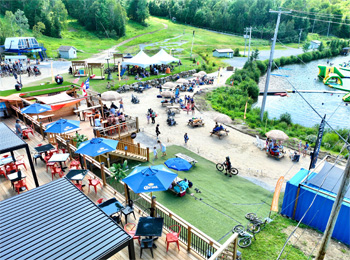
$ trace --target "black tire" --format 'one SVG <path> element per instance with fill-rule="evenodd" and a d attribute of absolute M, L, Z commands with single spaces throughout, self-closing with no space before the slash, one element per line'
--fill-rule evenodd
<path fill-rule="evenodd" d="M 248 228 L 252 233 L 256 234 L 260 232 L 261 228 L 259 224 L 257 224 L 249 223 Z"/>
<path fill-rule="evenodd" d="M 232 230 L 233 233 L 238 233 L 238 234 L 244 231 L 245 229 L 246 228 L 242 225 L 236 225 Z"/>
<path fill-rule="evenodd" d="M 225 168 L 223 164 L 219 163 L 215 165 L 217 166 L 216 167 L 218 171 L 222 172 L 224 169 Z"/>
<path fill-rule="evenodd" d="M 255 213 L 247 213 L 245 216 L 245 218 L 251 221 L 255 220 L 257 217 Z"/>
<path fill-rule="evenodd" d="M 245 248 L 251 245 L 252 241 L 251 242 L 251 237 L 244 237 L 240 239 L 239 238 L 238 243 L 239 247 L 244 248 Z"/>
<path fill-rule="evenodd" d="M 232 175 L 237 175 L 239 173 L 238 169 L 234 168 L 231 168 L 230 173 Z"/>

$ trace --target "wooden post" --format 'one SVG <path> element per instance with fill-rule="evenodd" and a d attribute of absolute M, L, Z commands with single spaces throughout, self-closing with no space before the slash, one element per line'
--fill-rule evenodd
<path fill-rule="evenodd" d="M 69 140 L 66 140 L 67 149 L 69 154 L 70 159 L 72 159 L 72 158 L 71 152 L 69 144 Z"/>
<path fill-rule="evenodd" d="M 124 144 L 125 156 L 127 156 L 127 152 L 128 147 L 125 145 Z M 125 149 L 126 147 L 127 149 Z"/>
<path fill-rule="evenodd" d="M 146 148 L 147 154 L 147 161 L 149 161 L 149 147 Z"/>
<path fill-rule="evenodd" d="M 124 182 L 125 199 L 125 201 L 128 202 L 128 188 L 126 184 Z"/>
<path fill-rule="evenodd" d="M 101 171 L 101 177 L 103 182 L 103 186 L 106 186 L 107 185 L 106 180 L 105 172 L 104 171 L 104 162 L 102 162 L 100 163 Z"/>
<path fill-rule="evenodd" d="M 108 168 L 112 167 L 110 165 L 110 157 L 108 152 L 107 155 L 107 164 Z"/>
<path fill-rule="evenodd" d="M 233 259 L 237 259 L 237 248 L 238 238 L 237 236 L 233 242 Z"/>
<path fill-rule="evenodd" d="M 138 134 L 139 130 L 139 124 L 138 117 L 136 117 L 136 131 Z"/>
<path fill-rule="evenodd" d="M 137 143 L 137 148 L 138 146 L 137 153 L 139 156 L 141 153 L 140 143 Z"/>
<path fill-rule="evenodd" d="M 87 167 L 86 158 L 84 154 L 83 157 L 84 167 L 87 171 L 88 168 Z"/>
<path fill-rule="evenodd" d="M 42 122 L 40 122 L 40 131 L 44 141 L 45 137 L 43 129 Z"/>
<path fill-rule="evenodd" d="M 187 242 L 187 250 L 190 251 L 191 249 L 191 237 L 192 231 L 191 233 L 191 228 L 189 225 L 188 229 Z"/>
<path fill-rule="evenodd" d="M 118 124 L 118 129 L 119 141 L 120 139 L 120 124 Z"/>

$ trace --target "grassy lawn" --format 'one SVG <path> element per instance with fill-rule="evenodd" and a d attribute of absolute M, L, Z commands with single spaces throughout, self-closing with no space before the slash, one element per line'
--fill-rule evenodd
<path fill-rule="evenodd" d="M 72 83 L 66 81 L 61 84 L 62 85 L 57 85 L 56 83 L 50 84 L 39 85 L 28 87 L 23 88 L 20 92 L 15 90 L 16 89 L 0 91 L 0 96 L 8 96 L 12 94 L 19 93 L 23 93 L 31 91 L 42 90 L 44 91 L 35 92 L 31 94 L 27 95 L 28 96 L 33 96 L 46 94 L 56 92 L 64 91 L 69 89 L 72 84 Z M 56 89 L 51 89 L 54 88 Z"/>

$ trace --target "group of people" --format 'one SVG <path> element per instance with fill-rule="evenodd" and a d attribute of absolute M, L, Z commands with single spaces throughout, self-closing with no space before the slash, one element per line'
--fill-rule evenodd
<path fill-rule="evenodd" d="M 152 120 L 152 124 L 155 124 L 155 119 L 157 115 L 155 111 L 153 110 L 151 109 L 153 108 L 149 108 L 146 115 L 147 115 L 147 120 L 148 124 L 150 123 L 150 119 Z"/>
<path fill-rule="evenodd" d="M 110 108 L 108 108 L 106 104 L 104 104 L 103 109 L 103 113 L 105 117 L 103 118 L 99 112 L 96 112 L 94 118 L 95 126 L 97 127 L 101 127 L 101 123 L 103 120 L 107 120 L 107 126 L 110 126 L 125 122 L 126 118 L 124 112 L 124 107 L 122 99 L 118 102 L 120 103 L 120 107 L 119 107 L 112 102 Z"/>
<path fill-rule="evenodd" d="M 2 62 L 0 65 L 0 74 L 10 76 L 14 76 L 22 72 L 23 70 L 23 66 L 21 62 L 16 61 L 11 64 L 7 64 Z"/>
<path fill-rule="evenodd" d="M 152 75 L 158 75 L 161 73 L 165 73 L 170 74 L 173 69 L 173 66 L 171 65 L 150 65 L 149 67 L 149 71 L 137 65 L 132 66 L 128 65 L 126 67 L 129 75 L 131 75 L 135 76 L 135 79 L 150 77 Z"/>
<path fill-rule="evenodd" d="M 162 157 L 167 155 L 166 152 L 166 145 L 159 140 L 157 142 L 159 145 L 162 153 Z M 158 153 L 157 148 L 155 145 L 153 151 L 154 155 L 154 159 L 158 159 Z"/>
<path fill-rule="evenodd" d="M 184 101 L 186 109 L 188 115 L 190 110 L 192 111 L 192 115 L 196 114 L 195 113 L 195 102 L 193 98 L 194 97 L 192 97 L 185 95 Z"/>
<path fill-rule="evenodd" d="M 215 125 L 212 131 L 212 134 L 214 134 L 222 130 L 224 130 L 224 128 L 221 123 L 219 126 L 218 122 L 215 122 Z"/>
<path fill-rule="evenodd" d="M 266 141 L 266 148 L 269 153 L 274 156 L 279 156 L 282 151 L 283 153 L 283 148 L 282 141 L 277 142 L 277 140 L 272 140 L 274 139 L 267 138 Z"/>

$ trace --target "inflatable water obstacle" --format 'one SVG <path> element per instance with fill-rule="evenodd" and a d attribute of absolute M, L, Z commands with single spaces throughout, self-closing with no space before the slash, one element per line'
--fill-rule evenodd
<path fill-rule="evenodd" d="M 350 91 L 349 93 L 343 96 L 342 100 L 345 102 L 350 102 Z"/>

